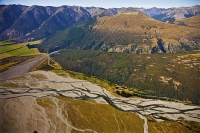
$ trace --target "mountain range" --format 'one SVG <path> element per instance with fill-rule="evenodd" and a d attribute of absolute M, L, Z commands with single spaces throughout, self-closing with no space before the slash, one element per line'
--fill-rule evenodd
<path fill-rule="evenodd" d="M 54 34 L 65 29 L 90 19 L 95 18 L 106 16 L 112 16 L 117 14 L 120 12 L 127 10 L 138 10 L 155 19 L 166 22 L 170 22 L 172 23 L 176 20 L 189 17 L 194 16 L 200 13 L 200 6 L 198 5 L 190 7 L 171 8 L 167 9 L 161 8 L 157 8 L 155 7 L 147 9 L 143 8 L 135 8 L 131 7 L 127 8 L 113 8 L 107 9 L 96 7 L 90 7 L 68 6 L 62 6 L 58 7 L 46 6 L 47 7 L 32 5 L 34 6 L 12 5 L 0 5 L 0 39 L 3 40 L 11 39 L 12 40 L 28 41 L 42 39 Z"/>

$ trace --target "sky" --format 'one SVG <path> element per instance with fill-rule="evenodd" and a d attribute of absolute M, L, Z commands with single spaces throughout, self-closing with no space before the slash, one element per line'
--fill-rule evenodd
<path fill-rule="evenodd" d="M 125 7 L 140 7 L 149 8 L 154 7 L 165 8 L 176 7 L 180 7 L 182 6 L 187 7 L 196 5 L 200 5 L 200 0 L 0 0 L 0 4 L 8 5 L 11 4 L 18 4 L 30 6 L 32 5 L 51 6 L 55 6 L 55 7 L 64 5 L 68 5 L 73 6 L 73 5 L 87 7 L 92 7 L 90 6 L 98 7 L 109 8 L 118 7 L 116 8 Z"/>

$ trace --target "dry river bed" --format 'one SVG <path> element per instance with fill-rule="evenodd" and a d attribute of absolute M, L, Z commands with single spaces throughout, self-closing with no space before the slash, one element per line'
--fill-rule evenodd
<path fill-rule="evenodd" d="M 10 126 L 5 124 L 8 118 L 5 116 L 9 114 L 17 119 L 21 119 L 19 123 L 15 123 L 15 126 L 18 126 L 17 131 L 14 127 L 15 131 L 7 131 L 10 132 L 28 132 L 28 129 L 24 128 L 28 121 L 27 117 L 29 112 L 33 106 L 42 112 L 39 117 L 45 116 L 44 112 L 39 106 L 34 103 L 36 98 L 51 96 L 49 97 L 58 96 L 62 96 L 70 98 L 86 100 L 90 99 L 94 100 L 98 103 L 109 104 L 115 108 L 122 111 L 136 113 L 140 118 L 144 120 L 144 133 L 148 133 L 148 127 L 147 120 L 145 116 L 149 115 L 153 117 L 155 120 L 160 121 L 167 119 L 174 121 L 179 121 L 181 118 L 190 121 L 200 122 L 200 107 L 193 105 L 186 105 L 182 103 L 152 99 L 134 98 L 129 98 L 119 97 L 114 95 L 105 89 L 97 85 L 87 81 L 83 80 L 74 79 L 67 76 L 59 76 L 53 72 L 41 71 L 36 71 L 28 73 L 26 76 L 0 82 L 0 105 L 1 109 L 0 114 L 0 131 L 6 131 Z M 64 120 L 61 115 L 61 111 L 57 110 L 57 115 L 65 124 L 66 131 L 70 132 L 73 129 L 83 132 L 87 131 L 90 132 L 97 132 L 89 129 L 77 129 L 71 125 L 68 121 Z M 14 107 L 21 111 L 17 113 L 11 111 Z M 33 114 L 38 112 L 32 112 L 32 117 L 37 117 Z M 10 101 L 15 98 L 15 104 Z M 43 128 L 49 128 L 45 126 L 45 121 L 43 121 L 44 126 Z M 54 100 L 56 104 L 56 97 Z M 20 107 L 19 104 L 23 104 Z M 45 132 L 45 129 L 41 130 Z M 12 120 L 11 116 L 9 119 Z"/>

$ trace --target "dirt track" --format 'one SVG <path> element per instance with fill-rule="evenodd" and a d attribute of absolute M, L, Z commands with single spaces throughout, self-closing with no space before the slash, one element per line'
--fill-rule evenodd
<path fill-rule="evenodd" d="M 12 68 L 1 73 L 0 74 L 0 80 L 5 80 L 19 77 L 24 76 L 30 69 L 36 65 L 45 58 L 47 57 L 46 53 L 45 55 L 42 55 L 38 57 L 25 61 L 19 64 Z"/>

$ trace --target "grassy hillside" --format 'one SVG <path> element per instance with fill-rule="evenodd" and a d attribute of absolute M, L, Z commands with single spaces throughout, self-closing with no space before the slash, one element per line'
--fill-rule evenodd
<path fill-rule="evenodd" d="M 4 41 L 0 42 L 0 59 L 2 59 L 14 56 L 18 56 L 29 55 L 38 54 L 40 53 L 37 48 L 34 48 L 30 49 L 25 45 L 29 44 L 31 45 L 34 44 L 38 44 L 42 42 L 40 41 L 36 41 L 32 42 L 22 43 L 17 44 L 10 42 L 9 42 Z"/>
<path fill-rule="evenodd" d="M 120 53 L 111 53 L 95 51 L 79 50 L 62 50 L 59 54 L 53 55 L 53 58 L 62 65 L 63 68 L 74 71 L 83 73 L 87 75 L 94 76 L 104 79 L 116 84 L 128 86 L 130 91 L 135 89 L 135 88 L 142 91 L 142 93 L 147 94 L 158 96 L 173 98 L 185 101 L 190 101 L 196 104 L 200 104 L 199 98 L 200 90 L 199 91 L 200 86 L 199 82 L 200 72 L 200 59 L 200 55 L 199 51 L 194 52 L 190 53 L 172 54 L 161 54 L 141 55 Z"/>

